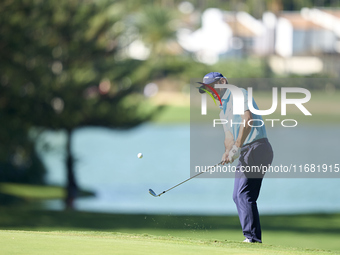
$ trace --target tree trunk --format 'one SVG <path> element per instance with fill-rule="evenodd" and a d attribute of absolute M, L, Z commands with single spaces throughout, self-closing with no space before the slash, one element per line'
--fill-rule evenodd
<path fill-rule="evenodd" d="M 74 201 L 77 196 L 78 190 L 76 179 L 74 172 L 74 159 L 72 155 L 71 147 L 72 135 L 72 130 L 67 130 L 66 154 L 66 163 L 67 177 L 66 192 L 65 205 L 66 209 L 74 209 Z"/>

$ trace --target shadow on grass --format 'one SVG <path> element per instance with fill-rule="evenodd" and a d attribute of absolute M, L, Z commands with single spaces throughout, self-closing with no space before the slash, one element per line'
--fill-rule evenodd
<path fill-rule="evenodd" d="M 50 229 L 75 230 L 80 229 L 87 230 L 114 231 L 120 229 L 169 229 L 192 230 L 210 230 L 235 229 L 240 230 L 240 224 L 237 216 L 189 216 L 159 215 L 123 214 L 117 214 L 95 213 L 71 211 L 55 211 L 35 210 L 19 207 L 14 207 L 8 208 L 0 207 L 0 229 Z M 340 234 L 340 214 L 313 214 L 309 215 L 264 216 L 261 217 L 263 230 L 280 231 L 292 231 L 304 233 L 321 233 Z"/>

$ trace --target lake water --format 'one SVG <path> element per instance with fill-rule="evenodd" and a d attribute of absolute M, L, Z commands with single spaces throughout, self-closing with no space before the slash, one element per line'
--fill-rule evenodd
<path fill-rule="evenodd" d="M 126 131 L 120 131 L 101 128 L 86 128 L 76 131 L 73 137 L 73 145 L 72 149 L 77 160 L 76 165 L 76 173 L 78 181 L 80 187 L 94 191 L 97 196 L 88 198 L 81 198 L 76 201 L 77 210 L 122 213 L 203 214 L 237 214 L 236 208 L 232 200 L 233 178 L 200 178 L 194 179 L 157 198 L 153 197 L 147 192 L 150 187 L 157 193 L 172 187 L 190 176 L 190 125 L 166 125 L 146 124 L 134 129 Z M 265 178 L 262 187 L 258 203 L 260 213 L 265 214 L 328 212 L 340 212 L 340 178 L 315 178 L 311 179 L 279 178 Z M 275 156 L 273 164 L 289 161 L 293 162 L 316 163 L 324 161 L 328 164 L 340 163 L 339 156 L 340 151 L 337 146 L 339 142 L 339 126 L 306 126 L 302 128 L 291 128 L 286 139 L 299 142 L 293 147 L 281 143 L 286 134 L 283 128 L 267 129 L 267 133 L 274 150 Z M 45 132 L 44 139 L 51 142 L 55 145 L 55 150 L 48 152 L 40 152 L 44 162 L 48 169 L 47 182 L 51 184 L 65 185 L 65 169 L 63 163 L 63 148 L 65 140 L 63 133 Z M 48 207 L 57 210 L 63 208 L 62 202 L 55 200 L 47 203 Z M 141 160 L 136 157 L 139 151 L 145 155 Z"/>

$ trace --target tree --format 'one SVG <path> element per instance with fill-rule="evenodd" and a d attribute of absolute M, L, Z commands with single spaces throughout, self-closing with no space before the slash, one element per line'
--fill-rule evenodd
<path fill-rule="evenodd" d="M 148 111 L 143 106 L 144 98 L 137 93 L 147 82 L 149 75 L 139 71 L 143 66 L 143 62 L 123 57 L 119 57 L 124 46 L 121 39 L 124 31 L 123 17 L 128 13 L 123 1 L 106 1 L 66 0 L 50 1 L 28 0 L 24 1 L 16 0 L 3 0 L 0 4 L 0 67 L 1 84 L 0 89 L 0 115 L 7 131 L 16 128 L 21 140 L 27 141 L 27 132 L 34 127 L 42 131 L 48 129 L 63 129 L 68 134 L 65 163 L 67 171 L 67 188 L 66 206 L 71 208 L 78 189 L 74 171 L 74 160 L 71 149 L 72 135 L 75 129 L 84 126 L 104 126 L 114 128 L 131 128 L 145 121 L 150 120 L 159 109 Z M 9 139 L 4 146 L 10 147 L 13 140 Z"/>
<path fill-rule="evenodd" d="M 175 41 L 176 37 L 176 29 L 173 24 L 175 20 L 174 19 L 173 11 L 165 8 L 147 5 L 143 9 L 143 10 L 138 16 L 136 21 L 138 29 L 140 33 L 142 41 L 150 48 L 151 52 L 151 57 L 155 59 L 155 56 L 163 56 L 168 55 L 171 50 L 169 43 Z"/>

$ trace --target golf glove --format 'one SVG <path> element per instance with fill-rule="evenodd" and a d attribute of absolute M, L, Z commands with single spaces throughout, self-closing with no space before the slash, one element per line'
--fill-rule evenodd
<path fill-rule="evenodd" d="M 228 158 L 231 163 L 240 156 L 241 148 L 240 148 L 235 145 L 233 145 L 233 146 L 229 152 L 229 156 Z"/>

